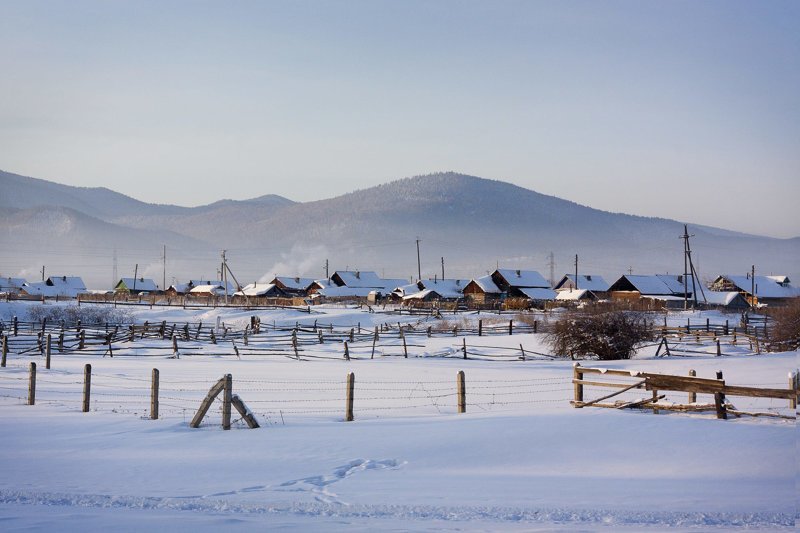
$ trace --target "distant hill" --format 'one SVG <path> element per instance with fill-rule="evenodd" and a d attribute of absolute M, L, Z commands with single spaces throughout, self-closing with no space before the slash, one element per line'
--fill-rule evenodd
<path fill-rule="evenodd" d="M 0 172 L 0 190 L 14 190 L 16 201 L 3 196 L 0 205 L 68 205 L 71 209 L 96 218 L 84 221 L 71 212 L 72 225 L 59 222 L 60 233 L 45 236 L 48 227 L 45 206 L 24 232 L 26 245 L 12 243 L 20 231 L 18 222 L 23 213 L 0 215 L 0 244 L 13 253 L 0 267 L 15 275 L 14 265 L 23 263 L 30 243 L 42 239 L 42 247 L 52 246 L 52 239 L 72 243 L 76 253 L 89 246 L 106 250 L 116 247 L 129 263 L 142 255 L 159 258 L 162 243 L 167 243 L 170 275 L 182 279 L 215 272 L 220 249 L 226 249 L 238 277 L 249 282 L 275 274 L 321 276 L 326 258 L 332 269 L 355 268 L 374 270 L 389 277 L 416 277 L 416 238 L 421 238 L 422 277 L 441 275 L 441 257 L 445 258 L 446 276 L 467 277 L 481 275 L 497 265 L 538 270 L 548 277 L 548 253 L 554 252 L 556 278 L 574 269 L 574 255 L 578 254 L 580 272 L 602 274 L 612 281 L 630 269 L 637 273 L 683 272 L 682 222 L 605 212 L 503 182 L 454 173 L 441 173 L 407 178 L 316 202 L 296 203 L 274 194 L 243 201 L 223 200 L 196 208 L 147 204 L 106 189 L 84 189 Z M 693 251 L 701 276 L 712 277 L 722 272 L 745 273 L 753 263 L 761 273 L 783 273 L 800 278 L 800 239 L 775 239 L 691 224 Z M 87 270 L 108 272 L 108 251 L 95 261 L 84 259 Z"/>

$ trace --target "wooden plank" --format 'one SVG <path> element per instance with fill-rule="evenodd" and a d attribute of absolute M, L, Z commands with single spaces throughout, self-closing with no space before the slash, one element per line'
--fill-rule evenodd
<path fill-rule="evenodd" d="M 605 374 L 619 376 L 623 376 L 631 378 L 635 378 L 639 377 L 644 373 L 627 371 L 611 369 L 605 369 L 585 367 L 581 367 L 581 372 L 584 373 L 601 374 Z"/>
<path fill-rule="evenodd" d="M 725 385 L 723 381 L 692 377 L 654 374 L 649 374 L 643 373 L 642 376 L 646 378 L 646 390 L 665 390 L 683 392 L 706 393 L 711 394 L 722 391 Z"/>
<path fill-rule="evenodd" d="M 465 375 L 464 371 L 459 371 L 457 374 L 457 394 L 458 414 L 466 413 L 466 400 L 465 379 Z"/>
<path fill-rule="evenodd" d="M 725 395 L 734 396 L 784 399 L 791 400 L 794 396 L 795 392 L 790 389 L 761 388 L 741 386 L 734 386 L 726 385 L 722 391 Z"/>
<path fill-rule="evenodd" d="M 630 384 L 628 383 L 602 382 L 572 379 L 572 383 L 578 385 L 598 387 L 615 388 L 622 388 L 626 387 Z M 643 386 L 639 386 L 641 387 L 636 388 L 643 388 Z"/>
<path fill-rule="evenodd" d="M 247 423 L 250 428 L 255 429 L 260 427 L 255 417 L 252 412 L 248 409 L 244 403 L 238 395 L 232 395 L 231 402 L 233 406 L 241 416 L 243 420 Z"/>
<path fill-rule="evenodd" d="M 623 393 L 627 391 L 640 386 L 645 383 L 646 379 L 639 382 L 624 388 L 611 394 L 607 395 L 591 401 L 583 403 L 582 407 L 590 406 L 594 404 L 618 395 Z"/>
<path fill-rule="evenodd" d="M 199 427 L 200 424 L 205 416 L 213 401 L 222 391 L 225 385 L 225 377 L 222 377 L 216 384 L 212 386 L 194 417 L 190 423 L 190 427 L 195 428 Z"/>

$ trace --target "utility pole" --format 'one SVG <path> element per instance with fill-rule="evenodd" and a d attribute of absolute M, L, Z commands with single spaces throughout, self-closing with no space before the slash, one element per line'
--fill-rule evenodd
<path fill-rule="evenodd" d="M 136 287 L 136 283 L 138 275 L 138 262 L 135 266 L 135 270 L 133 283 L 133 287 L 131 290 L 135 291 Z"/>
<path fill-rule="evenodd" d="M 577 291 L 579 287 L 578 284 L 578 254 L 576 254 L 575 257 L 575 288 Z"/>
<path fill-rule="evenodd" d="M 445 272 L 444 261 L 444 257 L 442 257 L 441 260 L 442 279 L 443 281 L 445 278 Z"/>
<path fill-rule="evenodd" d="M 226 254 L 226 250 L 223 250 L 221 254 L 222 262 L 222 268 L 223 280 L 222 278 L 224 288 L 225 296 L 225 301 L 226 307 L 229 303 L 228 296 L 227 271 Z"/>
<path fill-rule="evenodd" d="M 117 250 L 115 247 L 113 250 L 113 256 L 112 279 L 112 287 L 115 287 L 119 280 L 118 275 L 118 265 Z"/>
<path fill-rule="evenodd" d="M 166 290 L 166 246 L 164 243 L 163 248 L 163 271 L 162 286 L 162 290 Z"/>
<path fill-rule="evenodd" d="M 421 272 L 420 251 L 419 246 L 420 240 L 418 236 L 416 239 L 417 258 L 418 262 L 418 280 L 421 280 Z"/>
<path fill-rule="evenodd" d="M 550 275 L 550 279 L 549 280 L 551 288 L 555 285 L 555 280 L 554 276 L 555 272 L 555 264 L 554 255 L 551 250 L 548 257 L 549 261 L 548 263 Z"/>
<path fill-rule="evenodd" d="M 329 261 L 330 260 L 326 259 L 324 269 L 325 267 L 325 275 L 326 279 L 330 280 L 329 269 Z"/>
<path fill-rule="evenodd" d="M 632 274 L 633 271 L 632 266 L 629 266 L 629 267 L 628 271 L 629 275 L 633 275 Z"/>
<path fill-rule="evenodd" d="M 43 282 L 45 279 L 45 266 L 43 265 L 41 270 L 42 280 Z"/>
<path fill-rule="evenodd" d="M 755 307 L 756 300 L 755 287 L 755 267 L 753 264 L 751 267 L 751 306 Z"/>
<path fill-rule="evenodd" d="M 684 274 L 683 278 L 684 292 L 684 309 L 688 309 L 688 276 L 691 276 L 692 280 L 693 307 L 697 307 L 697 285 L 695 279 L 697 275 L 692 261 L 690 244 L 689 239 L 695 235 L 693 234 L 689 235 L 687 225 L 684 225 L 684 234 L 680 237 L 684 242 Z M 700 289 L 703 294 L 703 299 L 706 300 L 701 285 Z"/>

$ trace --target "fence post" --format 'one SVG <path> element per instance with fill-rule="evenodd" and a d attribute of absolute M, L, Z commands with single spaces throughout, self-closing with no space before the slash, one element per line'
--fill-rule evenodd
<path fill-rule="evenodd" d="M 293 349 L 296 359 L 300 360 L 299 359 L 298 343 L 297 336 L 297 330 L 295 329 L 292 333 L 292 345 Z M 322 334 L 320 330 L 319 334 L 321 339 Z"/>
<path fill-rule="evenodd" d="M 372 351 L 371 355 L 371 359 L 374 359 L 374 356 L 376 345 L 378 338 L 378 328 L 376 325 L 375 327 L 373 339 Z"/>
<path fill-rule="evenodd" d="M 35 405 L 36 379 L 36 363 L 31 361 L 30 366 L 30 371 L 28 393 L 28 405 Z"/>
<path fill-rule="evenodd" d="M 688 393 L 688 403 L 696 403 L 696 393 L 692 392 Z M 696 372 L 694 369 L 690 369 L 688 373 L 690 377 L 696 377 Z"/>
<path fill-rule="evenodd" d="M 151 420 L 157 420 L 159 416 L 159 370 L 155 368 L 152 369 L 151 392 Z"/>
<path fill-rule="evenodd" d="M 521 356 L 521 360 L 523 361 L 527 360 L 526 359 L 525 351 L 522 344 L 520 344 Z"/>
<path fill-rule="evenodd" d="M 0 367 L 6 367 L 6 363 L 8 350 L 8 336 L 3 334 L 2 339 L 2 353 L 0 363 Z"/>
<path fill-rule="evenodd" d="M 582 407 L 577 403 L 582 403 L 584 398 L 583 393 L 583 384 L 579 383 L 583 378 L 583 372 L 580 371 L 580 363 L 577 362 L 573 364 L 574 399 L 575 403 L 576 403 L 575 407 Z"/>
<path fill-rule="evenodd" d="M 407 358 L 408 356 L 407 346 L 405 336 L 401 327 L 400 332 L 400 333 L 403 343 L 404 357 Z"/>
<path fill-rule="evenodd" d="M 467 352 L 466 339 L 464 336 L 462 339 L 463 344 L 462 347 L 463 355 L 463 359 L 467 359 Z"/>
<path fill-rule="evenodd" d="M 725 397 L 724 393 L 719 392 L 714 394 L 715 404 L 716 411 L 718 419 L 727 419 L 727 412 L 725 404 Z M 716 371 L 716 379 L 721 380 L 723 379 L 723 371 Z"/>
<path fill-rule="evenodd" d="M 716 340 L 717 356 L 721 356 L 722 355 L 720 341 L 719 339 Z"/>
<path fill-rule="evenodd" d="M 230 430 L 231 426 L 231 410 L 232 388 L 232 374 L 226 374 L 225 378 L 223 394 L 222 428 L 224 430 Z"/>
<path fill-rule="evenodd" d="M 465 374 L 463 370 L 457 373 L 457 389 L 458 409 L 458 413 L 461 414 L 466 413 L 466 401 L 465 378 Z"/>
<path fill-rule="evenodd" d="M 346 390 L 346 408 L 345 421 L 353 421 L 354 419 L 353 409 L 354 399 L 354 387 L 355 377 L 353 372 L 347 373 Z"/>
<path fill-rule="evenodd" d="M 794 372 L 789 372 L 789 388 L 793 393 L 792 397 L 789 402 L 789 407 L 796 410 L 797 404 L 797 395 L 798 375 Z"/>
<path fill-rule="evenodd" d="M 321 329 L 320 329 L 317 331 L 318 335 L 318 340 L 319 344 L 324 344 L 323 334 Z"/>
<path fill-rule="evenodd" d="M 46 341 L 46 369 L 50 369 L 51 367 L 51 334 L 47 334 Z"/>
<path fill-rule="evenodd" d="M 348 345 L 348 341 L 344 341 L 344 356 L 345 360 L 350 361 L 349 350 Z"/>
<path fill-rule="evenodd" d="M 86 364 L 84 368 L 84 382 L 83 391 L 82 412 L 89 412 L 90 403 L 91 385 L 91 364 Z"/>
<path fill-rule="evenodd" d="M 482 336 L 482 319 L 479 319 L 478 324 L 478 336 Z"/>
<path fill-rule="evenodd" d="M 177 336 L 173 334 L 172 339 L 173 357 L 177 357 L 178 353 L 178 345 Z"/>
<path fill-rule="evenodd" d="M 513 335 L 513 319 L 511 320 L 509 320 L 509 336 Z"/>
<path fill-rule="evenodd" d="M 83 350 L 85 347 L 85 330 L 81 329 L 80 331 L 79 344 L 79 350 Z"/>
<path fill-rule="evenodd" d="M 538 320 L 534 320 L 533 325 L 533 332 L 536 333 L 538 332 Z"/>

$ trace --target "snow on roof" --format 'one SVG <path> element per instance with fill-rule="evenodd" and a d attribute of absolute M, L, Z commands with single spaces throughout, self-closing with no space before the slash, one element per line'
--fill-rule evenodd
<path fill-rule="evenodd" d="M 800 297 L 800 289 L 791 285 L 782 285 L 770 276 L 755 276 L 755 293 L 757 297 L 764 298 L 785 298 Z M 747 276 L 735 276 L 723 275 L 722 277 L 732 283 L 741 291 L 749 294 L 752 289 L 753 280 Z"/>
<path fill-rule="evenodd" d="M 331 286 L 336 286 L 328 279 L 319 279 L 312 282 L 320 288 L 323 288 Z"/>
<path fill-rule="evenodd" d="M 497 294 L 502 294 L 503 291 L 497 286 L 490 275 L 486 275 L 472 280 L 484 293 Z"/>
<path fill-rule="evenodd" d="M 319 289 L 317 294 L 327 297 L 362 297 L 366 298 L 369 294 L 369 293 L 379 289 L 372 287 L 359 287 L 335 286 L 328 287 Z"/>
<path fill-rule="evenodd" d="M 85 284 L 81 278 L 76 276 L 51 276 L 44 282 L 51 286 L 61 288 L 82 291 L 86 290 Z"/>
<path fill-rule="evenodd" d="M 188 283 L 178 283 L 171 285 L 168 290 L 174 290 L 176 293 L 180 294 L 184 294 L 190 291 L 191 287 Z"/>
<path fill-rule="evenodd" d="M 434 290 L 443 298 L 454 299 L 463 297 L 463 288 L 469 280 L 455 279 L 439 279 L 437 280 L 420 280 L 418 284 L 424 289 Z"/>
<path fill-rule="evenodd" d="M 740 293 L 735 291 L 704 291 L 705 298 L 707 303 L 717 305 L 728 305 L 738 297 L 742 297 Z M 702 297 L 698 294 L 698 302 Z"/>
<path fill-rule="evenodd" d="M 335 271 L 332 277 L 337 277 L 342 281 L 345 286 L 353 288 L 383 288 L 385 285 L 384 281 L 379 278 L 375 272 L 371 271 Z"/>
<path fill-rule="evenodd" d="M 518 290 L 528 298 L 532 300 L 555 300 L 557 295 L 556 292 L 551 289 L 547 288 L 532 287 L 522 287 L 524 288 L 517 287 L 517 291 Z"/>
<path fill-rule="evenodd" d="M 26 280 L 22 278 L 15 278 L 9 277 L 7 278 L 0 278 L 0 291 L 3 291 L 11 289 L 13 290 L 20 289 L 26 282 Z"/>
<path fill-rule="evenodd" d="M 234 295 L 245 296 L 252 296 L 254 297 L 267 295 L 271 292 L 275 291 L 277 286 L 272 283 L 267 284 L 259 283 L 251 283 L 242 288 L 242 290 L 234 293 Z"/>
<path fill-rule="evenodd" d="M 602 292 L 608 291 L 610 286 L 608 282 L 606 282 L 602 276 L 596 275 L 583 275 L 579 274 L 578 279 L 578 289 L 585 289 Z M 558 289 L 569 282 L 574 285 L 575 275 L 573 274 L 567 274 L 556 284 L 555 289 Z"/>
<path fill-rule="evenodd" d="M 568 301 L 579 300 L 585 297 L 590 291 L 587 289 L 575 289 L 573 290 L 567 289 L 558 291 L 555 299 L 559 301 Z"/>
<path fill-rule="evenodd" d="M 622 277 L 627 279 L 641 295 L 659 295 L 680 296 L 682 299 L 684 294 L 682 277 L 670 275 L 626 275 Z M 687 287 L 691 287 L 690 283 Z"/>
<path fill-rule="evenodd" d="M 316 281 L 311 278 L 306 278 L 283 276 L 277 276 L 272 281 L 273 285 L 278 280 L 282 285 L 288 289 L 297 290 L 306 290 Z"/>
<path fill-rule="evenodd" d="M 123 283 L 127 289 L 131 290 L 146 291 L 157 291 L 158 288 L 154 280 L 146 278 L 140 278 L 136 279 L 132 278 L 121 278 L 117 285 L 118 287 Z"/>
<path fill-rule="evenodd" d="M 428 289 L 424 289 L 415 293 L 404 296 L 403 299 L 404 301 L 409 300 L 424 300 L 426 297 L 431 296 L 434 298 L 438 298 L 442 296 L 436 291 Z"/>
<path fill-rule="evenodd" d="M 519 288 L 520 287 L 536 287 L 549 288 L 550 284 L 546 281 L 542 275 L 535 271 L 507 269 L 498 269 L 496 272 L 500 274 L 511 287 Z"/>
<path fill-rule="evenodd" d="M 783 275 L 768 275 L 766 277 L 775 281 L 780 284 L 790 284 L 791 280 L 787 276 Z"/>
<path fill-rule="evenodd" d="M 222 284 L 207 284 L 194 287 L 188 292 L 191 294 L 206 294 L 223 295 L 225 294 L 225 290 Z"/>
<path fill-rule="evenodd" d="M 397 296 L 404 298 L 410 295 L 415 294 L 421 291 L 418 285 L 411 283 L 413 284 L 408 284 L 397 287 L 391 292 Z"/>

